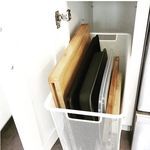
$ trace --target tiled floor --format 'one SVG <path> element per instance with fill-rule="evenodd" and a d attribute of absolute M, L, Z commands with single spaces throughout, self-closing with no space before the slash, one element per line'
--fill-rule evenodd
<path fill-rule="evenodd" d="M 2 149 L 0 150 L 23 150 L 23 149 L 20 139 L 18 135 L 17 128 L 16 130 L 15 124 L 12 118 L 11 118 L 6 125 L 2 131 L 1 134 Z M 120 150 L 130 150 L 131 148 L 132 134 L 129 132 L 127 132 L 123 131 L 121 135 L 121 139 Z M 62 150 L 62 148 L 59 140 L 57 140 L 57 141 L 51 150 Z"/>

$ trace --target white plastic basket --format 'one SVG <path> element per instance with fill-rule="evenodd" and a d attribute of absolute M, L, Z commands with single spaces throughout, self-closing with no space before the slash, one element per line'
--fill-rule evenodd
<path fill-rule="evenodd" d="M 78 111 L 74 110 L 66 109 L 55 108 L 55 106 L 52 100 L 52 97 L 49 95 L 45 104 L 47 109 L 50 110 L 55 126 L 57 133 L 63 148 L 63 150 L 119 150 L 120 146 L 121 125 L 122 120 L 123 116 L 122 114 L 118 115 L 112 115 L 108 114 L 91 112 L 83 111 Z M 86 120 L 85 120 L 70 118 L 68 114 L 73 114 L 94 117 L 99 117 L 98 121 Z"/>
<path fill-rule="evenodd" d="M 45 103 L 46 108 L 50 111 L 61 143 L 64 150 L 119 150 L 120 148 L 120 139 L 122 124 L 123 114 L 118 115 L 114 115 L 102 113 L 84 111 L 80 111 L 68 109 L 55 108 L 54 102 L 53 101 L 51 95 L 49 95 Z M 95 36 L 96 34 L 100 35 L 100 39 L 101 39 L 101 36 L 106 37 L 112 34 L 115 38 L 107 40 L 101 40 L 100 41 L 102 50 L 104 48 L 105 48 L 109 51 L 113 51 L 114 56 L 115 55 L 120 56 L 120 64 L 121 62 L 120 68 L 121 72 L 125 75 L 126 65 L 127 60 L 128 62 L 128 57 L 130 54 L 131 48 L 131 38 L 129 34 L 119 33 L 91 33 L 91 36 Z M 72 118 L 70 118 L 68 114 L 73 114 L 93 117 L 97 117 L 99 121 L 89 120 L 84 120 Z"/>

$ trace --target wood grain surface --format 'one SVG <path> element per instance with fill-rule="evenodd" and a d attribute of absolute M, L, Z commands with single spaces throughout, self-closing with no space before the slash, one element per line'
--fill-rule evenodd
<path fill-rule="evenodd" d="M 122 81 L 121 73 L 119 71 L 119 57 L 115 57 L 113 63 L 113 67 L 111 81 L 109 91 L 107 105 L 106 109 L 106 113 L 113 114 L 120 114 L 121 93 L 121 79 Z"/>
<path fill-rule="evenodd" d="M 80 64 L 81 66 L 81 61 L 84 56 L 86 50 L 90 42 L 91 41 L 90 36 L 89 26 L 86 24 L 82 24 L 77 30 L 74 35 L 69 44 L 66 50 L 64 50 L 64 54 L 60 59 L 59 61 L 50 74 L 48 79 L 51 90 L 56 106 L 57 107 L 65 108 L 65 97 L 69 91 L 70 87 L 71 87 L 75 76 L 79 67 Z"/>

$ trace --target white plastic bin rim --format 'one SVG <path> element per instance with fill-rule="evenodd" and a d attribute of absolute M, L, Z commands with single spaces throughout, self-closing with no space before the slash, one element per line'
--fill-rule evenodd
<path fill-rule="evenodd" d="M 117 119 L 121 119 L 125 117 L 126 116 L 122 114 L 122 113 L 118 115 L 107 114 L 105 113 L 92 112 L 86 111 L 76 110 L 68 109 L 60 108 L 56 108 L 52 97 L 51 93 L 50 93 L 47 98 L 44 105 L 46 109 L 52 112 L 60 112 L 74 114 L 88 116 L 99 117 L 106 118 Z"/>
<path fill-rule="evenodd" d="M 102 36 L 109 36 L 109 35 L 111 36 L 115 36 L 115 39 L 107 39 L 109 40 L 105 39 L 104 40 L 102 39 L 99 40 L 103 41 L 117 41 L 119 35 L 120 36 L 132 36 L 128 33 L 108 33 L 96 32 L 92 32 L 90 33 L 91 37 L 93 37 L 97 35 Z"/>

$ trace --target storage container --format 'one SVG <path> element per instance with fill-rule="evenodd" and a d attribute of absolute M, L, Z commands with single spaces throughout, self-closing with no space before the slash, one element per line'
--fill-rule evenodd
<path fill-rule="evenodd" d="M 51 98 L 49 94 L 49 97 L 47 98 L 46 107 L 50 111 L 59 137 L 63 148 L 65 150 L 119 150 L 120 146 L 120 139 L 122 124 L 123 114 L 118 115 L 114 115 L 96 112 L 80 111 L 68 109 L 56 108 L 53 102 L 52 96 Z M 91 38 L 96 35 L 100 35 L 99 36 L 101 47 L 101 49 L 106 48 L 108 52 L 108 56 L 111 51 L 112 55 L 116 56 L 116 55 L 120 57 L 120 71 L 124 74 L 124 78 L 126 73 L 127 63 L 125 62 L 128 62 L 130 58 L 131 46 L 131 38 L 130 34 L 122 33 L 91 33 Z M 73 114 L 94 117 L 98 117 L 98 121 L 86 120 L 74 119 L 76 118 L 70 118 L 68 114 Z M 103 97 L 102 100 L 100 101 L 103 101 Z"/>
<path fill-rule="evenodd" d="M 115 115 L 105 114 L 90 112 L 81 111 L 69 110 L 56 108 L 52 108 L 50 109 L 55 126 L 63 148 L 65 150 L 119 150 L 120 146 L 121 125 L 121 123 L 123 115 Z M 100 121 L 83 120 L 70 118 L 67 114 L 77 114 L 90 117 L 98 117 Z"/>

